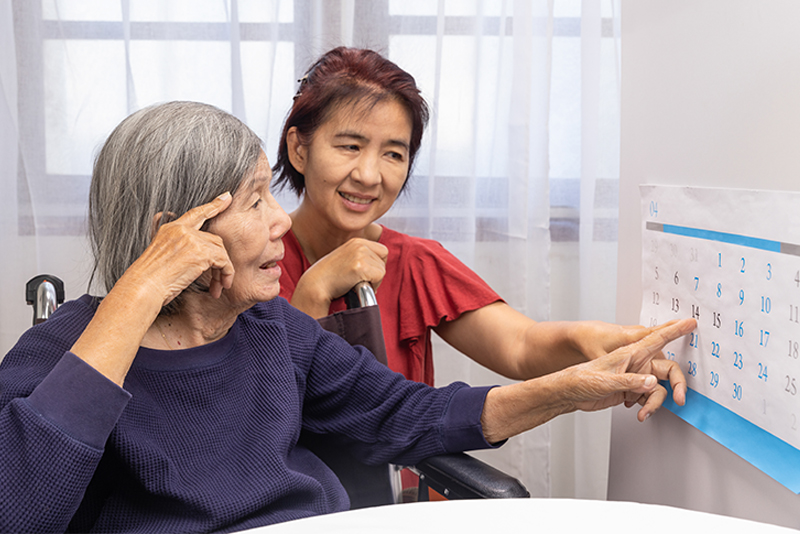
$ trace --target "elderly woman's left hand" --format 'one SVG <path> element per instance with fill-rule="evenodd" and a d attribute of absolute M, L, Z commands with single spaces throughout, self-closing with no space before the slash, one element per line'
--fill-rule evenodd
<path fill-rule="evenodd" d="M 686 334 L 696 327 L 696 322 L 693 318 L 680 321 L 675 320 L 655 327 L 632 329 L 634 335 L 640 337 L 634 342 L 623 345 L 607 354 L 604 354 L 576 368 L 589 369 L 597 368 L 599 372 L 622 372 L 653 375 L 660 380 L 668 380 L 673 390 L 673 400 L 679 405 L 685 404 L 686 386 L 686 379 L 676 362 L 664 358 L 660 350 L 654 355 L 654 348 L 663 346 L 668 341 L 663 333 L 679 326 Z M 624 403 L 628 408 L 637 403 L 643 405 L 638 414 L 638 419 L 643 422 L 662 405 L 667 395 L 666 389 L 658 384 L 653 390 L 642 394 L 631 391 L 624 392 Z M 620 403 L 610 398 L 593 401 L 577 405 L 582 411 L 591 411 Z"/>
<path fill-rule="evenodd" d="M 656 381 L 671 378 L 672 371 L 664 368 L 650 368 L 653 372 L 636 372 L 635 369 L 647 369 L 650 361 L 659 353 L 665 344 L 692 331 L 697 325 L 692 318 L 665 324 L 653 329 L 648 336 L 595 359 L 567 367 L 559 371 L 507 386 L 491 389 L 487 394 L 481 419 L 484 435 L 490 443 L 495 443 L 541 424 L 561 414 L 577 410 L 586 411 L 596 411 L 626 402 L 630 394 L 642 398 L 643 407 L 639 410 L 638 417 L 642 422 L 659 408 L 666 397 L 666 391 Z"/>
<path fill-rule="evenodd" d="M 577 350 L 583 354 L 590 361 L 600 358 L 619 349 L 640 341 L 649 335 L 675 323 L 675 321 L 652 327 L 645 327 L 637 325 L 629 326 L 624 326 L 597 321 L 586 321 L 575 323 L 580 332 L 574 337 Z M 686 379 L 678 364 L 674 361 L 666 359 L 661 351 L 651 359 L 631 362 L 628 372 L 655 375 L 662 379 L 668 379 L 673 392 L 673 400 L 679 405 L 684 405 L 686 393 Z M 651 398 L 660 405 L 666 396 L 666 390 L 662 388 L 647 397 L 634 394 L 626 394 L 625 405 L 629 407 L 637 403 L 644 405 Z"/>

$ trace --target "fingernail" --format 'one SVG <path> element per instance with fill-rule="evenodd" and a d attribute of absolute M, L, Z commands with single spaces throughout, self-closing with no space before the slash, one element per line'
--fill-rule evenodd
<path fill-rule="evenodd" d="M 226 200 L 231 197 L 231 193 L 229 192 L 225 192 L 217 197 L 217 199 L 222 200 Z"/>
<path fill-rule="evenodd" d="M 648 376 L 645 380 L 645 386 L 649 387 L 653 386 L 656 382 L 656 377 L 651 375 L 652 376 Z"/>

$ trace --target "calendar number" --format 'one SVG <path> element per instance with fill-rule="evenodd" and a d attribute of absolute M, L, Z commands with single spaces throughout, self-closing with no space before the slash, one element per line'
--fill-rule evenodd
<path fill-rule="evenodd" d="M 736 320 L 735 322 L 735 326 L 734 335 L 738 337 L 744 337 L 743 321 Z"/>
<path fill-rule="evenodd" d="M 760 332 L 760 346 L 766 347 L 768 343 L 770 332 L 762 329 Z"/>
<path fill-rule="evenodd" d="M 763 363 L 759 363 L 759 371 L 758 378 L 763 381 L 766 382 L 768 378 L 767 367 L 768 366 L 761 364 Z"/>
<path fill-rule="evenodd" d="M 717 388 L 719 384 L 719 374 L 712 371 L 711 373 L 710 384 L 712 387 Z"/>
<path fill-rule="evenodd" d="M 796 383 L 795 378 L 786 375 L 785 380 L 785 391 L 794 397 L 797 393 L 797 387 Z"/>

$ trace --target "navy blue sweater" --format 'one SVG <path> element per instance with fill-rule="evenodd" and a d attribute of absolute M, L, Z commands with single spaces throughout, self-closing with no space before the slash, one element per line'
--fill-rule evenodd
<path fill-rule="evenodd" d="M 61 306 L 48 321 L 27 331 L 0 365 L 0 532 L 185 532 L 234 531 L 349 508 L 346 492 L 327 466 L 297 442 L 301 427 L 320 433 L 338 433 L 352 440 L 355 453 L 368 462 L 410 464 L 434 454 L 489 447 L 482 434 L 480 416 L 487 388 L 471 388 L 459 383 L 438 390 L 407 380 L 382 365 L 361 347 L 353 348 L 281 299 L 259 304 L 240 316 L 225 338 L 205 346 L 170 352 L 141 348 L 121 389 L 68 351 L 95 313 L 95 299 L 86 296 Z"/>

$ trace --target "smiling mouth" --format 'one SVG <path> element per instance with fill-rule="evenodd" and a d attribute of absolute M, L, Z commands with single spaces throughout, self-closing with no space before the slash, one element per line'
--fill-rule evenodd
<path fill-rule="evenodd" d="M 345 199 L 351 202 L 358 204 L 366 205 L 371 203 L 374 199 L 356 197 L 352 195 L 343 192 L 339 192 L 339 195 Z"/>
<path fill-rule="evenodd" d="M 270 261 L 260 266 L 260 269 L 268 269 L 277 266 L 277 261 Z"/>

